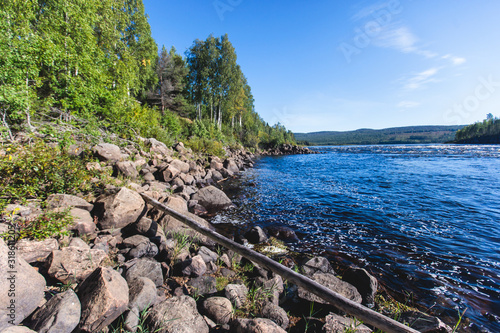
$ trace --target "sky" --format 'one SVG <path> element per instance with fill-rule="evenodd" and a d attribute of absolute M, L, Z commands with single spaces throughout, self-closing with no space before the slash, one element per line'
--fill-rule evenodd
<path fill-rule="evenodd" d="M 236 51 L 239 63 L 252 89 L 256 110 L 270 126 L 279 122 L 294 132 L 343 131 L 365 128 L 377 129 L 402 126 L 423 125 L 449 125 L 468 124 L 485 119 L 488 112 L 500 118 L 500 30 L 498 25 L 500 14 L 500 0 L 471 1 L 467 0 L 392 0 L 386 1 L 306 0 L 143 0 L 153 36 L 160 48 L 174 46 L 183 56 L 196 39 L 205 40 L 209 35 L 220 36 L 227 33 Z"/>

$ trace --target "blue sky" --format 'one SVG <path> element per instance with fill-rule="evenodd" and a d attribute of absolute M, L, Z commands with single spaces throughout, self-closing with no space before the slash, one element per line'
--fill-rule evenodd
<path fill-rule="evenodd" d="M 210 33 L 219 36 L 227 33 L 236 50 L 239 64 L 247 77 L 255 98 L 256 111 L 270 124 L 279 122 L 295 132 L 336 131 L 416 125 L 444 125 L 467 124 L 484 119 L 488 112 L 500 117 L 500 30 L 498 25 L 500 14 L 500 2 L 496 0 L 485 0 L 474 2 L 467 0 L 406 0 L 372 1 L 322 0 L 309 1 L 219 0 L 144 0 L 153 36 L 161 49 L 162 44 L 169 48 L 173 45 L 182 55 L 190 47 L 195 39 L 206 39 Z"/>

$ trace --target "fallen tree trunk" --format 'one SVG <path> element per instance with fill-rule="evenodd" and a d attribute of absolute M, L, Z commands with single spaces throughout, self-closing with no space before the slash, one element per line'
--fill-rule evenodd
<path fill-rule="evenodd" d="M 355 317 L 360 320 L 384 331 L 390 333 L 418 333 L 418 331 L 368 308 L 358 303 L 352 301 L 308 278 L 290 269 L 267 257 L 229 239 L 216 232 L 202 226 L 192 219 L 166 206 L 154 199 L 142 193 L 141 195 L 147 203 L 161 210 L 166 212 L 191 228 L 208 237 L 219 244 L 241 255 L 249 260 L 267 268 L 298 286 L 303 288 L 327 301 L 342 311 Z"/>

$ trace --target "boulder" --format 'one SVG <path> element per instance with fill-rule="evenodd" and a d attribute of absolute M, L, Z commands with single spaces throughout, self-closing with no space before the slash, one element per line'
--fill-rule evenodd
<path fill-rule="evenodd" d="M 311 276 L 318 272 L 323 273 L 329 273 L 334 274 L 334 271 L 330 264 L 330 263 L 327 258 L 321 257 L 314 257 L 303 264 L 301 268 L 303 272 L 303 274 L 310 277 Z"/>
<path fill-rule="evenodd" d="M 122 155 L 119 147 L 113 144 L 105 143 L 100 143 L 93 147 L 93 151 L 95 155 L 99 160 L 104 161 L 116 162 L 120 160 L 122 157 Z"/>
<path fill-rule="evenodd" d="M 421 312 L 415 311 L 407 311 L 402 313 L 398 321 L 408 324 L 412 328 L 422 333 L 449 333 L 454 331 L 439 319 L 439 318 L 427 315 Z"/>
<path fill-rule="evenodd" d="M 122 186 L 117 193 L 109 195 L 102 195 L 96 200 L 95 207 L 95 213 L 98 218 L 98 224 L 101 229 L 122 228 L 130 224 L 138 221 L 145 212 L 145 203 L 141 196 L 136 192 L 123 187 Z"/>
<path fill-rule="evenodd" d="M 224 168 L 225 168 L 230 172 L 233 174 L 239 173 L 240 169 L 234 160 L 235 159 L 227 159 L 224 163 Z"/>
<path fill-rule="evenodd" d="M 172 150 L 167 147 L 164 143 L 157 140 L 153 138 L 150 138 L 145 141 L 146 144 L 150 146 L 150 148 L 151 152 L 164 155 L 166 156 L 170 156 L 172 154 Z"/>
<path fill-rule="evenodd" d="M 187 287 L 188 286 L 192 295 L 204 295 L 213 294 L 217 292 L 216 285 L 216 279 L 212 276 L 203 276 L 199 277 L 190 279 L 187 283 Z"/>
<path fill-rule="evenodd" d="M 183 275 L 187 276 L 198 277 L 203 275 L 207 271 L 207 267 L 203 259 L 200 255 L 196 255 L 191 259 L 189 259 L 184 262 L 183 263 L 183 267 L 182 271 Z"/>
<path fill-rule="evenodd" d="M 125 329 L 132 332 L 136 331 L 140 321 L 140 313 L 151 306 L 156 303 L 157 295 L 157 290 L 153 281 L 145 277 L 140 277 L 129 282 L 129 311 L 126 312 L 124 318 L 124 323 Z"/>
<path fill-rule="evenodd" d="M 120 161 L 115 164 L 116 171 L 124 176 L 128 178 L 134 178 L 132 179 L 138 178 L 139 174 L 136 168 L 136 166 L 134 162 L 130 161 Z"/>
<path fill-rule="evenodd" d="M 212 212 L 219 210 L 228 208 L 232 206 L 232 202 L 223 191 L 220 190 L 213 186 L 208 186 L 201 189 L 191 197 L 192 200 L 198 200 L 198 203 L 204 207 L 208 210 Z"/>
<path fill-rule="evenodd" d="M 364 325 L 359 321 L 355 319 L 344 317 L 331 313 L 325 318 L 325 323 L 323 327 L 323 332 L 328 333 L 348 332 L 371 333 L 372 331 L 371 329 Z"/>
<path fill-rule="evenodd" d="M 142 277 L 146 277 L 153 281 L 157 287 L 163 285 L 163 275 L 160 263 L 154 260 L 146 258 L 142 258 L 138 259 L 134 259 L 127 262 L 123 265 L 124 271 L 124 276 L 126 280 L 130 283 L 135 279 Z"/>
<path fill-rule="evenodd" d="M 63 208 L 72 207 L 86 210 L 89 212 L 93 210 L 93 205 L 89 203 L 85 200 L 79 197 L 73 195 L 63 194 L 53 194 L 48 197 L 46 202 L 49 209 Z"/>
<path fill-rule="evenodd" d="M 47 302 L 35 312 L 32 316 L 29 326 L 34 330 L 41 333 L 69 333 L 73 331 L 79 323 L 81 314 L 81 305 L 78 297 L 72 289 L 69 289 L 62 293 L 55 295 Z"/>
<path fill-rule="evenodd" d="M 293 229 L 283 226 L 272 226 L 267 228 L 266 229 L 266 230 L 269 235 L 286 242 L 295 242 L 299 241 L 299 240 Z"/>
<path fill-rule="evenodd" d="M 90 249 L 90 246 L 84 241 L 80 238 L 76 237 L 72 237 L 69 242 L 68 247 L 75 247 L 85 249 Z"/>
<path fill-rule="evenodd" d="M 212 160 L 210 163 L 210 169 L 219 170 L 220 170 L 224 167 L 222 162 L 219 161 L 221 160 Z"/>
<path fill-rule="evenodd" d="M 19 256 L 24 259 L 27 263 L 41 262 L 45 261 L 50 254 L 55 250 L 59 248 L 58 240 L 51 238 L 45 240 L 41 241 L 30 240 L 26 239 L 22 239 L 16 243 Z"/>
<path fill-rule="evenodd" d="M 232 319 L 233 308 L 230 300 L 224 297 L 210 297 L 203 302 L 203 310 L 206 315 L 218 325 L 224 325 L 228 323 Z"/>
<path fill-rule="evenodd" d="M 265 304 L 261 310 L 261 316 L 264 318 L 270 319 L 271 320 L 282 328 L 286 330 L 289 324 L 289 319 L 287 314 L 284 309 L 273 303 L 270 303 L 270 302 Z"/>
<path fill-rule="evenodd" d="M 20 257 L 16 256 L 15 244 L 7 241 L 7 245 L 1 237 L 0 239 L 0 331 L 11 325 L 17 325 L 33 312 L 44 298 L 44 289 L 46 285 L 45 279 L 36 270 Z"/>
<path fill-rule="evenodd" d="M 147 321 L 150 327 L 151 331 L 161 333 L 208 333 L 209 329 L 207 324 L 204 320 L 202 316 L 198 313 L 195 300 L 191 297 L 187 296 L 174 296 L 157 304 L 151 308 Z"/>
<path fill-rule="evenodd" d="M 94 233 L 96 229 L 96 225 L 94 222 L 94 220 L 88 211 L 83 209 L 77 208 L 72 208 L 70 211 L 71 216 L 73 216 L 74 220 L 70 230 L 77 232 L 79 236 L 80 235 L 85 235 Z"/>
<path fill-rule="evenodd" d="M 265 233 L 262 228 L 258 226 L 253 226 L 249 231 L 245 233 L 245 238 L 251 243 L 255 244 L 259 244 L 267 241 L 268 239 L 267 235 Z"/>
<path fill-rule="evenodd" d="M 145 257 L 155 257 L 158 253 L 158 247 L 153 243 L 147 237 L 140 235 L 134 235 L 123 240 L 122 246 L 131 249 L 125 254 L 129 259 Z"/>
<path fill-rule="evenodd" d="M 245 285 L 239 284 L 229 284 L 224 288 L 225 295 L 237 309 L 243 308 L 246 304 L 248 299 L 248 289 Z"/>
<path fill-rule="evenodd" d="M 357 303 L 361 303 L 362 299 L 361 295 L 359 293 L 355 287 L 348 283 L 339 279 L 335 275 L 328 273 L 318 273 L 320 272 L 314 274 L 311 279 L 339 294 Z M 328 304 L 328 302 L 317 296 L 311 293 L 300 287 L 298 293 L 299 298 L 313 302 L 323 304 Z"/>
<path fill-rule="evenodd" d="M 177 159 L 175 159 L 169 164 L 181 172 L 185 174 L 186 174 L 190 171 L 190 167 L 188 163 L 182 161 Z"/>
<path fill-rule="evenodd" d="M 180 170 L 176 168 L 172 165 L 169 165 L 161 171 L 161 179 L 165 182 L 169 182 L 171 181 L 179 175 L 180 171 Z"/>
<path fill-rule="evenodd" d="M 64 283 L 71 283 L 83 281 L 88 276 L 100 265 L 103 260 L 107 258 L 107 254 L 103 250 L 97 249 L 89 249 L 74 247 L 67 247 L 52 252 L 47 261 L 48 273 L 50 276 Z"/>
<path fill-rule="evenodd" d="M 237 318 L 232 321 L 230 326 L 231 328 L 231 332 L 238 333 L 286 333 L 286 331 L 275 323 L 269 319 L 259 318 L 249 319 L 245 319 Z"/>
<path fill-rule="evenodd" d="M 375 303 L 375 295 L 377 291 L 378 285 L 378 281 L 364 269 L 358 268 L 349 268 L 343 273 L 342 280 L 354 286 L 362 296 L 363 302 L 364 306 L 373 307 Z"/>
<path fill-rule="evenodd" d="M 1 331 L 1 333 L 36 333 L 36 331 L 34 331 L 24 326 L 11 326 Z"/>
<path fill-rule="evenodd" d="M 81 319 L 76 331 L 79 332 L 97 332 L 109 325 L 126 310 L 129 302 L 129 289 L 126 281 L 118 272 L 109 267 L 99 267 L 80 284 L 77 289 L 77 294 L 80 300 L 82 312 Z"/>
<path fill-rule="evenodd" d="M 205 263 L 214 262 L 216 262 L 218 258 L 218 254 L 204 246 L 202 246 L 198 251 L 198 255 L 200 255 L 203 259 Z"/>

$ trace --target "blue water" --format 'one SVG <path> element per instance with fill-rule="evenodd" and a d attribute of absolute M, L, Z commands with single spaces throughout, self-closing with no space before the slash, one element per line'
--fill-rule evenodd
<path fill-rule="evenodd" d="M 238 209 L 218 215 L 212 222 L 239 225 L 283 225 L 291 227 L 299 236 L 300 242 L 290 245 L 294 250 L 324 255 L 341 265 L 357 265 L 367 269 L 378 278 L 382 286 L 396 294 L 409 295 L 421 306 L 430 308 L 429 312 L 440 316 L 450 323 L 456 321 L 458 311 L 462 312 L 466 307 L 467 327 L 462 330 L 476 332 L 485 329 L 495 333 L 500 331 L 500 146 L 424 145 L 382 145 L 378 146 L 341 146 L 312 148 L 324 154 L 261 158 L 252 169 L 244 172 L 238 181 L 240 188 L 232 195 Z"/>

